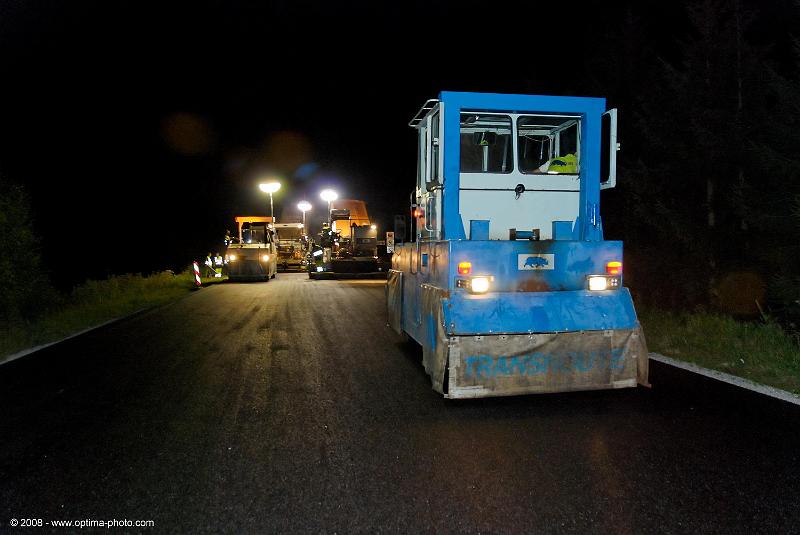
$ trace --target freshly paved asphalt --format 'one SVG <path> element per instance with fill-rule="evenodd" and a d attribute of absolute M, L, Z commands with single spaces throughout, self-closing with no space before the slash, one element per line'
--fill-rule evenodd
<path fill-rule="evenodd" d="M 217 285 L 197 292 L 171 305 L 119 322 L 0 367 L 0 531 L 20 532 L 9 527 L 10 518 L 155 520 L 154 532 L 389 532 L 800 533 L 800 409 L 653 362 L 651 373 L 653 388 L 461 401 L 445 400 L 432 390 L 420 364 L 421 350 L 401 343 L 386 324 L 382 282 L 310 281 L 301 274 L 281 274 L 269 283 Z"/>

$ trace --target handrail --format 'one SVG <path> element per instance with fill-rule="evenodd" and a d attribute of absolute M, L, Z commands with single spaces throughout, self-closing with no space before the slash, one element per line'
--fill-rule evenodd
<path fill-rule="evenodd" d="M 437 99 L 428 99 L 425 103 L 409 123 L 409 127 L 416 127 L 421 121 L 440 101 Z"/>

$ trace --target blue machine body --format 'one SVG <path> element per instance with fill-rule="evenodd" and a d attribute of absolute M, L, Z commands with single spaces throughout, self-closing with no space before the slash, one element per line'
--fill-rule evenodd
<path fill-rule="evenodd" d="M 425 369 L 431 374 L 434 389 L 450 397 L 472 397 L 630 386 L 647 382 L 646 349 L 629 291 L 623 287 L 621 273 L 617 276 L 618 286 L 602 291 L 588 289 L 588 276 L 606 276 L 609 262 L 622 262 L 622 241 L 604 241 L 600 214 L 601 168 L 601 122 L 606 111 L 604 98 L 596 98 L 442 92 L 437 101 L 429 101 L 412 123 L 420 132 L 420 163 L 416 193 L 416 235 L 414 241 L 396 247 L 387 288 L 390 325 L 423 345 Z M 568 143 L 580 166 L 568 174 L 545 173 L 525 151 L 533 146 L 549 164 L 564 155 Z M 476 375 L 468 363 L 490 361 L 501 372 Z M 470 292 L 469 281 L 476 276 L 490 279 L 488 292 Z M 508 223 L 514 217 L 520 229 L 498 228 L 497 220 Z M 473 163 L 462 157 L 462 148 L 476 155 Z M 479 166 L 478 172 L 464 172 L 467 165 Z M 504 162 L 493 168 L 492 156 Z M 623 358 L 624 367 L 610 365 Z M 468 264 L 468 272 L 458 270 Z"/>

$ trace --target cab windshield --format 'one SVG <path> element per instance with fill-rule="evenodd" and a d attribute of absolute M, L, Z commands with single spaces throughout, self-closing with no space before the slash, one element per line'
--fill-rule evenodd
<path fill-rule="evenodd" d="M 276 228 L 276 235 L 278 240 L 300 240 L 302 236 L 302 228 L 296 227 L 288 227 L 284 228 Z"/>
<path fill-rule="evenodd" d="M 244 223 L 242 230 L 242 242 L 245 244 L 262 244 L 267 243 L 266 238 L 266 225 L 257 223 Z"/>
<path fill-rule="evenodd" d="M 512 121 L 509 116 L 503 115 L 468 113 L 462 113 L 460 133 L 461 172 L 470 173 L 509 173 L 513 171 Z"/>
<path fill-rule="evenodd" d="M 565 116 L 520 116 L 517 120 L 518 163 L 520 172 L 527 174 L 579 174 L 580 138 L 580 118 Z"/>
<path fill-rule="evenodd" d="M 507 174 L 518 172 L 524 174 L 578 174 L 580 170 L 580 115 L 532 115 L 473 113 L 463 112 L 460 118 L 460 168 L 462 173 Z M 517 155 L 515 163 L 514 158 L 515 150 Z"/>

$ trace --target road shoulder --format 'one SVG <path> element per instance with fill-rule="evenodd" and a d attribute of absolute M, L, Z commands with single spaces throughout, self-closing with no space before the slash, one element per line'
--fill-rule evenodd
<path fill-rule="evenodd" d="M 719 371 L 702 367 L 695 364 L 674 359 L 658 353 L 650 353 L 649 358 L 655 361 L 733 385 L 800 406 L 800 396 L 797 396 L 790 392 L 755 382 L 744 378 Z"/>

